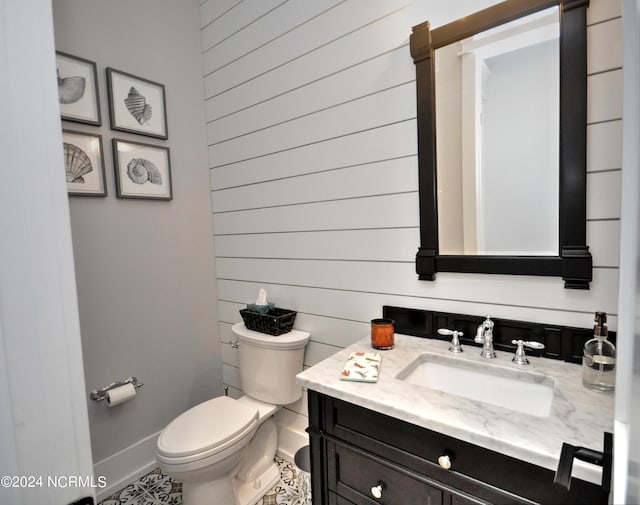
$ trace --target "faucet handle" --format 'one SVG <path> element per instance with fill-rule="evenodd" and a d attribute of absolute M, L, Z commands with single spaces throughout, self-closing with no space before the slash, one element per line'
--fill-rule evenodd
<path fill-rule="evenodd" d="M 454 353 L 459 353 L 464 352 L 459 341 L 459 336 L 463 336 L 463 332 L 442 328 L 438 329 L 438 333 L 442 335 L 451 335 L 452 339 L 451 344 L 448 350 Z"/>
<path fill-rule="evenodd" d="M 519 365 L 524 365 L 530 363 L 526 357 L 524 349 L 525 346 L 533 349 L 540 350 L 545 348 L 544 344 L 534 341 L 513 340 L 510 342 L 514 345 L 518 345 L 512 361 Z"/>

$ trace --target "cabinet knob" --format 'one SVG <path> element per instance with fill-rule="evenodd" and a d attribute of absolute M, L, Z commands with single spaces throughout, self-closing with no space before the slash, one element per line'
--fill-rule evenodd
<path fill-rule="evenodd" d="M 384 484 L 380 481 L 376 486 L 372 487 L 370 491 L 372 496 L 377 499 L 380 499 L 382 496 L 382 492 L 384 488 Z"/>
<path fill-rule="evenodd" d="M 443 469 L 447 470 L 451 469 L 452 465 L 452 460 L 451 456 L 447 454 L 443 454 L 438 458 L 438 462 L 439 464 Z"/>

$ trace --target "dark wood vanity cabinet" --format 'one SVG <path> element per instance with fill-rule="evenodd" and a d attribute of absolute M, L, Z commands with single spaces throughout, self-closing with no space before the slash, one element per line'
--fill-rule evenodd
<path fill-rule="evenodd" d="M 374 411 L 309 390 L 309 431 L 311 448 L 311 474 L 314 505 L 366 505 L 375 504 L 398 505 L 467 505 L 490 504 L 530 504 L 569 505 L 606 504 L 609 496 L 597 485 L 572 478 L 570 491 L 553 482 L 555 472 L 397 419 Z M 448 455 L 452 463 L 448 470 L 439 465 L 438 457 Z"/>

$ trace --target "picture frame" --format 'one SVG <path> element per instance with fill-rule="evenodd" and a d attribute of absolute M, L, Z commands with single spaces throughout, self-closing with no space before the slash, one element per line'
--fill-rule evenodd
<path fill-rule="evenodd" d="M 150 199 L 157 200 L 172 200 L 172 190 L 170 156 L 170 151 L 168 147 L 153 145 L 114 138 L 112 141 L 117 193 L 118 198 Z"/>
<path fill-rule="evenodd" d="M 107 196 L 102 136 L 89 133 L 63 129 L 63 147 L 68 196 L 92 196 L 103 197 Z"/>
<path fill-rule="evenodd" d="M 161 139 L 168 139 L 165 89 L 164 85 L 111 68 L 106 69 L 110 114 L 111 128 L 115 130 L 143 135 Z"/>
<path fill-rule="evenodd" d="M 102 125 L 96 63 L 94 62 L 56 50 L 57 80 L 58 84 L 60 111 L 62 120 L 97 126 Z"/>

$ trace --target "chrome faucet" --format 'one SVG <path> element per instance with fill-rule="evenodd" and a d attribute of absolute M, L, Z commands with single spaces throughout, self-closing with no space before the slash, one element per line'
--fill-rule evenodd
<path fill-rule="evenodd" d="M 477 343 L 482 343 L 483 347 L 481 353 L 481 357 L 489 359 L 492 358 L 496 358 L 493 346 L 493 333 L 494 323 L 488 315 L 487 318 L 478 327 L 474 341 Z"/>

